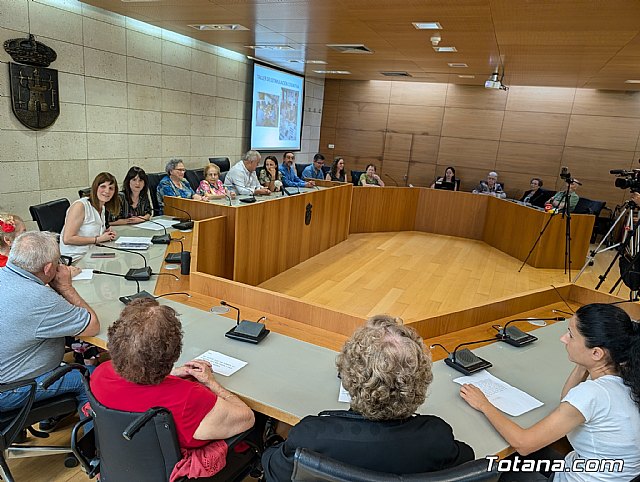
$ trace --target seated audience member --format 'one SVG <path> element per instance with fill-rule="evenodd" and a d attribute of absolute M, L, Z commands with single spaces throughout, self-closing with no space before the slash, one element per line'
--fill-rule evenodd
<path fill-rule="evenodd" d="M 315 154 L 313 159 L 313 163 L 306 167 L 305 168 L 302 173 L 302 179 L 317 179 L 324 180 L 325 176 L 322 168 L 325 162 L 325 157 L 320 153 Z"/>
<path fill-rule="evenodd" d="M 20 235 L 13 242 L 6 267 L 0 270 L 0 292 L 2 296 L 2 308 L 0 314 L 0 382 L 4 384 L 35 378 L 37 382 L 36 402 L 65 393 L 74 393 L 80 409 L 87 401 L 79 371 L 71 371 L 47 389 L 42 388 L 41 383 L 62 361 L 65 350 L 65 337 L 98 335 L 100 325 L 96 314 L 72 286 L 70 267 L 59 264 L 60 253 L 56 233 L 31 231 Z M 23 406 L 27 398 L 30 386 L 0 393 L 0 411 L 12 410 Z M 50 424 L 47 428 L 41 424 L 41 430 L 51 431 L 54 427 Z"/>
<path fill-rule="evenodd" d="M 524 429 L 503 414 L 489 402 L 481 391 L 472 385 L 463 385 L 460 391 L 461 397 L 471 406 L 482 413 L 506 441 L 522 456 L 531 454 L 566 435 L 574 450 L 565 457 L 565 467 L 572 468 L 575 460 L 607 460 L 620 459 L 624 461 L 623 471 L 575 472 L 556 472 L 552 482 L 629 481 L 640 473 L 640 325 L 630 319 L 625 310 L 610 304 L 591 304 L 580 307 L 568 322 L 567 331 L 560 340 L 565 344 L 569 360 L 576 363 L 562 390 L 560 404 L 551 414 L 529 428 Z"/>
<path fill-rule="evenodd" d="M 148 177 L 142 168 L 134 166 L 130 168 L 124 180 L 123 189 L 119 194 L 120 208 L 119 215 L 109 222 L 112 225 L 137 224 L 150 219 L 152 212 L 152 207 L 149 198 Z"/>
<path fill-rule="evenodd" d="M 374 164 L 370 164 L 366 166 L 366 171 L 360 177 L 358 185 L 363 186 L 367 186 L 384 187 L 385 185 L 384 183 L 376 172 L 376 168 Z"/>
<path fill-rule="evenodd" d="M 543 183 L 542 179 L 538 178 L 531 178 L 530 185 L 531 189 L 525 192 L 520 200 L 524 203 L 539 207 L 543 207 L 548 198 L 547 197 L 548 195 L 546 191 L 542 189 Z"/>
<path fill-rule="evenodd" d="M 457 191 L 459 188 L 460 180 L 455 178 L 455 167 L 450 166 L 445 169 L 445 176 L 438 177 L 435 182 L 431 186 L 431 188 L 436 188 L 444 190 Z"/>
<path fill-rule="evenodd" d="M 201 196 L 204 200 L 219 199 L 227 197 L 227 190 L 220 179 L 220 168 L 216 164 L 208 163 L 203 170 L 204 178 L 200 183 L 196 193 Z M 235 197 L 235 192 L 229 192 L 230 197 Z"/>
<path fill-rule="evenodd" d="M 242 160 L 231 167 L 226 176 L 224 186 L 237 194 L 244 195 L 269 195 L 271 191 L 267 188 L 261 186 L 256 174 L 256 170 L 261 158 L 260 152 L 253 150 L 249 150 L 244 156 Z"/>
<path fill-rule="evenodd" d="M 0 267 L 4 267 L 6 264 L 8 259 L 8 255 L 12 244 L 16 237 L 26 231 L 25 225 L 22 219 L 18 216 L 14 214 L 4 213 L 0 213 Z"/>
<path fill-rule="evenodd" d="M 325 180 L 329 181 L 340 182 L 344 183 L 346 180 L 345 166 L 344 159 L 341 156 L 335 157 L 330 170 L 326 175 Z"/>
<path fill-rule="evenodd" d="M 285 187 L 312 187 L 315 185 L 314 181 L 304 181 L 297 176 L 294 164 L 295 157 L 294 153 L 290 151 L 286 151 L 283 156 L 283 161 L 279 168 L 282 175 L 282 181 Z"/>
<path fill-rule="evenodd" d="M 579 197 L 576 192 L 577 186 L 583 184 L 576 179 L 572 179 L 574 180 L 569 185 L 569 212 L 573 212 L 579 200 Z M 566 191 L 566 186 L 565 189 L 557 192 L 554 196 L 550 198 L 547 202 L 551 203 L 552 207 L 560 211 L 564 209 L 565 205 Z"/>
<path fill-rule="evenodd" d="M 488 174 L 486 181 L 480 181 L 479 185 L 473 190 L 473 193 L 489 195 L 504 199 L 506 195 L 501 184 L 497 182 L 498 176 L 496 172 L 493 171 Z"/>
<path fill-rule="evenodd" d="M 283 481 L 291 479 L 295 450 L 299 447 L 307 448 L 337 460 L 362 468 L 394 474 L 407 474 L 434 471 L 454 466 L 474 459 L 474 452 L 467 444 L 455 440 L 451 427 L 440 418 L 430 415 L 416 415 L 415 411 L 425 401 L 427 389 L 432 380 L 431 361 L 419 336 L 413 329 L 402 325 L 401 320 L 385 315 L 378 315 L 369 319 L 345 344 L 336 362 L 342 384 L 351 396 L 350 410 L 325 411 L 316 416 L 307 416 L 291 429 L 285 441 L 265 450 L 262 460 L 267 481 Z"/>
<path fill-rule="evenodd" d="M 269 189 L 272 192 L 279 192 L 282 187 L 282 175 L 278 167 L 278 162 L 276 157 L 270 155 L 265 158 L 263 168 L 260 172 L 259 177 L 259 181 L 262 186 Z"/>
<path fill-rule="evenodd" d="M 163 208 L 164 204 L 163 200 L 165 196 L 170 196 L 179 197 L 187 199 L 202 200 L 202 196 L 195 193 L 188 182 L 185 178 L 186 169 L 182 160 L 173 158 L 166 164 L 165 169 L 166 174 L 159 182 L 156 193 L 159 206 Z"/>
<path fill-rule="evenodd" d="M 60 254 L 77 259 L 87 253 L 91 245 L 111 241 L 116 238 L 116 233 L 106 226 L 106 210 L 111 215 L 115 215 L 120 212 L 120 199 L 116 194 L 119 187 L 114 176 L 110 173 L 102 172 L 96 176 L 92 184 L 90 196 L 81 198 L 75 201 L 67 211 L 64 225 L 60 238 Z"/>
<path fill-rule="evenodd" d="M 238 397 L 221 386 L 216 380 L 208 362 L 200 360 L 193 360 L 180 367 L 173 368 L 181 353 L 183 336 L 181 323 L 175 310 L 152 299 L 137 299 L 126 306 L 116 321 L 108 328 L 108 344 L 111 361 L 102 363 L 91 376 L 91 390 L 97 400 L 108 408 L 124 411 L 143 412 L 153 407 L 164 407 L 171 411 L 174 419 L 180 448 L 191 449 L 207 445 L 210 441 L 224 439 L 248 430 L 254 423 L 254 413 Z"/>

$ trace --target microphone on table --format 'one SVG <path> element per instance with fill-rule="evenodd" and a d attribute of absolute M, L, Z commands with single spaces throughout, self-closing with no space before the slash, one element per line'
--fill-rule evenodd
<path fill-rule="evenodd" d="M 126 305 L 135 299 L 142 298 L 147 298 L 156 299 L 167 296 L 172 295 L 176 295 L 180 294 L 185 295 L 190 298 L 192 296 L 188 293 L 184 292 L 174 292 L 166 293 L 156 296 L 153 295 L 145 290 L 140 290 L 139 282 L 137 280 L 133 280 L 136 282 L 136 293 L 131 295 L 122 296 L 118 298 L 122 303 Z M 125 277 L 125 275 L 97 270 L 93 270 L 93 274 L 99 274 L 120 277 Z"/>
<path fill-rule="evenodd" d="M 455 348 L 453 352 L 449 352 L 444 346 L 438 343 L 431 345 L 430 348 L 438 346 L 445 350 L 448 354 L 448 357 L 444 359 L 444 363 L 467 376 L 487 368 L 493 366 L 490 362 L 474 354 L 468 349 L 459 350 L 461 347 L 479 343 L 495 341 L 495 337 L 491 339 L 479 340 L 460 344 Z"/>
<path fill-rule="evenodd" d="M 187 220 L 183 220 L 179 218 L 177 219 L 181 222 L 172 225 L 172 227 L 178 230 L 187 230 L 192 229 L 194 224 L 191 216 L 189 212 L 185 210 L 175 207 L 171 206 L 170 209 L 174 209 L 178 211 L 182 212 L 188 215 L 188 219 Z"/>
<path fill-rule="evenodd" d="M 256 202 L 255 193 L 254 194 L 255 189 L 251 191 L 250 196 L 251 197 L 239 198 L 239 200 L 240 202 L 245 203 L 254 203 Z"/>
<path fill-rule="evenodd" d="M 496 340 L 503 341 L 515 347 L 520 347 L 531 343 L 539 339 L 537 337 L 514 326 L 510 326 L 513 322 L 524 321 L 530 322 L 537 321 L 561 321 L 566 319 L 562 317 L 554 317 L 550 318 L 524 318 L 509 320 L 504 326 L 499 329 L 496 335 Z"/>
<path fill-rule="evenodd" d="M 236 325 L 225 334 L 226 337 L 240 341 L 257 344 L 265 338 L 270 332 L 263 323 L 247 320 L 240 321 L 240 309 L 221 299 L 220 304 L 236 310 Z"/>
<path fill-rule="evenodd" d="M 386 173 L 383 174 L 392 181 L 396 187 L 399 187 L 399 185 L 398 183 L 393 177 Z"/>
<path fill-rule="evenodd" d="M 133 218 L 137 218 L 142 219 L 146 222 L 150 222 L 151 223 L 156 224 L 162 227 L 164 231 L 164 235 L 156 235 L 152 236 L 151 240 L 152 244 L 170 244 L 171 237 L 168 233 L 166 227 L 160 223 L 157 222 L 150 219 L 148 220 L 141 216 L 130 216 Z"/>
<path fill-rule="evenodd" d="M 142 257 L 144 261 L 144 268 L 131 268 L 124 277 L 128 280 L 133 281 L 145 281 L 149 280 L 152 274 L 152 269 L 148 265 L 146 257 L 137 251 L 114 247 L 99 243 L 95 245 L 99 247 L 130 253 L 138 255 Z"/>

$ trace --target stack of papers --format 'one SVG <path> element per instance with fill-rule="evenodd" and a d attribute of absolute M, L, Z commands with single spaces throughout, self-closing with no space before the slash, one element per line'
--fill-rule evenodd
<path fill-rule="evenodd" d="M 116 247 L 125 249 L 140 250 L 144 250 L 148 249 L 151 245 L 151 237 L 121 237 L 115 240 Z"/>

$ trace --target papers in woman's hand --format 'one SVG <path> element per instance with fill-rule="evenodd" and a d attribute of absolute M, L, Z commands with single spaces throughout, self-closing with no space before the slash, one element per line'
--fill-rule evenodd
<path fill-rule="evenodd" d="M 466 384 L 470 384 L 475 386 L 480 389 L 491 403 L 500 410 L 512 416 L 519 416 L 544 404 L 530 395 L 510 385 L 484 370 L 470 376 L 460 377 L 452 381 L 461 385 Z"/>
<path fill-rule="evenodd" d="M 248 364 L 246 362 L 236 359 L 215 351 L 210 350 L 195 358 L 209 362 L 211 364 L 213 372 L 217 373 L 224 376 L 229 376 L 236 372 Z"/>

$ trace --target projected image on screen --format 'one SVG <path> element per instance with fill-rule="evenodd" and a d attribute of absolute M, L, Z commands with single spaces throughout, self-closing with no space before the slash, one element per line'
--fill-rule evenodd
<path fill-rule="evenodd" d="M 262 92 L 258 93 L 259 100 L 256 104 L 256 110 L 255 115 L 256 121 L 256 125 L 260 127 L 270 127 L 274 128 L 278 127 L 279 115 L 279 97 Z"/>
<path fill-rule="evenodd" d="M 261 150 L 299 150 L 301 145 L 302 119 L 302 114 L 304 95 L 304 77 L 258 64 L 254 64 L 253 106 L 252 110 L 251 137 L 251 148 Z"/>
<path fill-rule="evenodd" d="M 279 129 L 279 140 L 295 140 L 298 127 L 298 114 L 299 92 L 294 90 L 282 88 L 282 92 L 280 109 L 281 113 L 281 119 Z"/>

